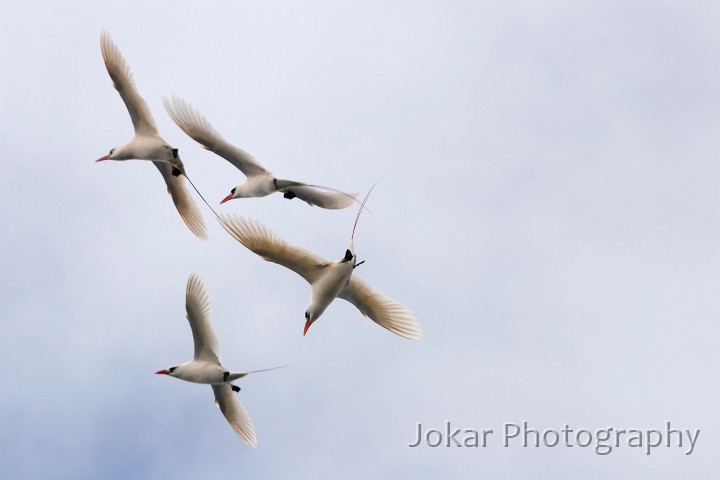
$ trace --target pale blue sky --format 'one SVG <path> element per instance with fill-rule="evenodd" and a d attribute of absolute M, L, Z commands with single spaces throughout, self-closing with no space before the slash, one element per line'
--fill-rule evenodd
<path fill-rule="evenodd" d="M 389 2 L 4 2 L 0 8 L 0 158 L 0 195 L 6 222 L 0 238 L 1 312 L 0 478 L 465 478 L 478 475 L 503 478 L 703 478 L 716 467 L 719 341 L 720 206 L 720 8 L 712 2 L 589 1 Z M 368 261 L 355 272 L 379 290 L 411 307 L 426 333 L 422 342 L 406 341 L 374 325 L 345 302 L 333 304 L 304 338 L 302 332 L 310 288 L 296 274 L 258 259 L 226 234 L 203 205 L 211 240 L 199 242 L 179 219 L 153 166 L 142 162 L 92 162 L 131 136 L 130 119 L 104 68 L 99 45 L 100 30 L 107 29 L 126 58 L 163 134 L 180 152 L 190 176 L 214 205 L 243 178 L 231 165 L 200 148 L 173 124 L 162 108 L 161 96 L 180 95 L 204 114 L 223 135 L 282 176 L 359 192 L 378 182 L 354 239 L 359 257 Z M 677 448 L 656 449 L 650 457 L 627 446 L 600 457 L 587 448 L 504 448 L 498 438 L 485 449 L 408 448 L 418 422 L 440 428 L 447 419 L 459 427 L 501 430 L 503 422 L 529 422 L 533 428 L 662 428 L 667 420 L 679 428 L 702 429 L 692 456 Z M 241 380 L 240 398 L 256 424 L 258 449 L 242 444 L 214 406 L 211 388 L 153 375 L 153 371 L 190 359 L 193 344 L 184 314 L 184 287 L 191 272 L 198 272 L 208 289 L 226 366 L 239 371 L 288 364 L 292 367 Z M 342 258 L 357 210 L 326 211 L 276 197 L 227 202 L 216 210 L 257 218 L 290 242 L 331 258 Z"/>

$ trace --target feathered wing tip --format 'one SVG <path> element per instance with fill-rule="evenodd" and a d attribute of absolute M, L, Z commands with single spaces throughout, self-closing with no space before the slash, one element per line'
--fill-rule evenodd
<path fill-rule="evenodd" d="M 219 222 L 230 235 L 247 248 L 264 259 L 269 261 L 285 263 L 281 260 L 306 256 L 316 263 L 323 263 L 324 259 L 307 250 L 292 246 L 282 239 L 272 230 L 259 221 L 234 214 L 225 214 L 218 217 Z"/>
<path fill-rule="evenodd" d="M 209 295 L 201 279 L 197 273 L 192 273 L 189 278 L 186 289 L 186 307 L 188 310 L 188 315 L 193 314 L 198 318 L 210 318 L 211 314 L 211 304 Z"/>
<path fill-rule="evenodd" d="M 311 284 L 316 280 L 319 274 L 329 263 L 326 259 L 306 249 L 294 246 L 284 241 L 271 230 L 260 222 L 237 215 L 226 214 L 218 217 L 218 221 L 229 234 L 244 246 L 267 261 L 281 265 L 295 272 Z"/>
<path fill-rule="evenodd" d="M 251 419 L 248 413 L 244 407 L 236 397 L 229 384 L 223 384 L 219 385 L 211 385 L 215 394 L 216 404 L 219 408 L 232 428 L 241 439 L 254 448 L 257 446 L 255 430 Z"/>
<path fill-rule="evenodd" d="M 270 229 L 258 221 L 244 217 L 240 215 L 224 214 L 219 216 L 219 220 L 224 229 L 234 238 L 243 245 L 250 250 L 261 255 L 263 251 L 272 249 L 276 246 L 285 244 L 285 242 Z"/>
<path fill-rule="evenodd" d="M 235 400 L 236 406 L 231 415 L 225 414 L 226 418 L 235 432 L 249 445 L 255 448 L 257 445 L 256 433 L 251 419 L 245 407 L 237 400 Z"/>
<path fill-rule="evenodd" d="M 105 65 L 114 87 L 120 95 L 130 115 L 136 133 L 158 133 L 158 129 L 152 114 L 146 102 L 138 92 L 129 66 L 122 55 L 118 47 L 114 44 L 107 31 L 103 30 L 101 34 L 101 50 Z"/>
<path fill-rule="evenodd" d="M 168 192 L 176 208 L 182 219 L 189 229 L 200 239 L 204 240 L 208 239 L 204 218 L 197 204 L 190 194 L 185 185 L 183 175 L 173 176 L 171 173 L 172 167 L 168 164 L 160 162 L 153 162 L 161 173 L 166 183 Z"/>
<path fill-rule="evenodd" d="M 197 205 L 191 197 L 184 191 L 184 198 L 179 198 L 171 194 L 174 203 L 184 222 L 192 232 L 195 235 L 202 240 L 208 240 L 206 226 L 202 215 Z"/>
<path fill-rule="evenodd" d="M 312 206 L 316 206 L 327 209 L 342 209 L 346 208 L 356 201 L 357 193 L 347 193 L 330 189 L 324 191 L 316 187 L 307 185 L 293 186 L 284 189 L 293 193 L 297 198 L 304 201 Z"/>
<path fill-rule="evenodd" d="M 211 124 L 207 119 L 182 98 L 174 96 L 170 99 L 163 98 L 163 103 L 167 112 L 176 124 L 189 136 L 208 150 L 213 152 L 228 161 L 247 176 L 259 174 L 267 171 L 251 154 L 240 148 L 229 143 Z"/>
<path fill-rule="evenodd" d="M 199 143 L 208 150 L 212 150 L 219 140 L 223 140 L 221 136 L 204 116 L 191 106 L 190 104 L 180 97 L 173 95 L 170 99 L 163 97 L 162 102 L 166 111 L 174 122 L 189 136 Z"/>
<path fill-rule="evenodd" d="M 402 337 L 414 340 L 418 340 L 422 338 L 423 333 L 412 312 L 409 308 L 392 299 L 377 292 L 364 281 L 353 274 L 348 283 L 338 296 L 351 303 L 364 315 L 368 317 L 379 325 Z"/>
<path fill-rule="evenodd" d="M 132 73 L 125 59 L 119 49 L 113 41 L 106 29 L 101 30 L 101 50 L 104 62 L 108 71 L 109 71 L 115 88 L 119 88 L 113 75 L 114 72 L 122 72 L 129 85 L 134 85 L 134 81 Z"/>
<path fill-rule="evenodd" d="M 418 323 L 411 310 L 398 302 L 388 297 L 375 293 L 377 297 L 374 301 L 377 305 L 377 315 L 372 319 L 379 325 L 396 334 L 405 338 L 413 340 L 419 340 L 423 337 L 423 332 Z"/>

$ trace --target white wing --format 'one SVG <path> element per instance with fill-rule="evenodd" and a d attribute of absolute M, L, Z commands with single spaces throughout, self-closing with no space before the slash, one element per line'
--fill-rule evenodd
<path fill-rule="evenodd" d="M 222 384 L 215 384 L 211 385 L 214 393 L 216 403 L 227 420 L 235 432 L 250 446 L 256 447 L 257 442 L 254 427 L 249 415 L 243 406 L 236 397 L 236 395 L 229 384 L 226 383 Z"/>
<path fill-rule="evenodd" d="M 141 134 L 158 133 L 158 129 L 150 110 L 146 102 L 139 94 L 137 90 L 129 67 L 118 48 L 114 43 L 106 30 L 101 31 L 101 49 L 105 65 L 115 88 L 119 93 L 129 112 L 136 134 Z"/>
<path fill-rule="evenodd" d="M 163 104 L 167 112 L 176 124 L 189 136 L 209 150 L 227 160 L 247 176 L 261 174 L 267 172 L 254 157 L 247 152 L 227 142 L 199 112 L 181 98 L 173 96 L 171 99 L 163 98 Z"/>
<path fill-rule="evenodd" d="M 163 162 L 153 161 L 163 177 L 167 186 L 167 189 L 181 217 L 190 230 L 198 237 L 203 240 L 207 240 L 206 227 L 203 217 L 195 201 L 186 188 L 183 175 L 173 176 L 172 173 L 173 168 L 170 164 Z"/>
<path fill-rule="evenodd" d="M 351 205 L 357 197 L 358 193 L 349 194 L 344 192 L 330 190 L 324 191 L 316 187 L 304 185 L 305 186 L 292 186 L 284 189 L 293 193 L 300 199 L 311 205 L 315 205 L 327 209 L 342 209 Z"/>
<path fill-rule="evenodd" d="M 220 362 L 220 349 L 218 341 L 210 323 L 211 308 L 209 296 L 201 280 L 198 275 L 193 273 L 189 278 L 186 293 L 186 315 L 191 328 L 194 342 L 194 360 L 199 361 Z"/>
<path fill-rule="evenodd" d="M 392 299 L 376 292 L 364 281 L 353 275 L 338 297 L 348 301 L 354 305 L 365 315 L 381 326 L 396 334 L 409 339 L 418 340 L 422 337 L 422 331 L 412 313 L 407 307 Z"/>
<path fill-rule="evenodd" d="M 247 248 L 266 260 L 283 266 L 290 269 L 298 274 L 311 284 L 318 278 L 323 269 L 329 265 L 328 261 L 322 257 L 310 251 L 289 244 L 280 238 L 271 230 L 259 222 L 236 215 L 224 215 L 219 218 L 220 223 L 226 231 Z"/>

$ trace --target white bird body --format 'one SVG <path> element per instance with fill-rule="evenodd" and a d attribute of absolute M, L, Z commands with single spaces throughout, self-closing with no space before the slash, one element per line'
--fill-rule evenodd
<path fill-rule="evenodd" d="M 163 103 L 167 112 L 176 124 L 189 136 L 208 150 L 222 157 L 236 167 L 247 177 L 245 182 L 236 186 L 220 203 L 233 199 L 242 198 L 263 197 L 276 192 L 282 192 L 285 198 L 291 199 L 296 197 L 311 205 L 316 205 L 322 208 L 331 209 L 340 209 L 345 208 L 354 202 L 357 193 L 350 194 L 326 188 L 309 185 L 303 182 L 281 179 L 265 168 L 249 153 L 225 140 L 201 114 L 181 98 L 174 97 L 170 99 L 163 99 Z"/>
<path fill-rule="evenodd" d="M 212 362 L 191 360 L 175 367 L 174 371 L 171 372 L 171 376 L 187 381 L 202 384 L 216 384 L 225 383 L 223 380 L 223 366 L 218 362 Z"/>
<path fill-rule="evenodd" d="M 134 136 L 127 142 L 112 149 L 109 154 L 102 157 L 96 161 L 115 160 L 121 161 L 133 159 L 152 161 L 161 173 L 166 183 L 167 189 L 182 219 L 194 234 L 202 239 L 207 239 L 205 223 L 199 209 L 187 190 L 184 183 L 185 169 L 176 149 L 172 148 L 160 135 L 156 124 L 148 105 L 138 92 L 128 65 L 121 53 L 106 31 L 101 32 L 101 50 L 107 70 L 130 115 L 134 129 Z"/>
<path fill-rule="evenodd" d="M 133 136 L 129 141 L 113 149 L 112 153 L 107 156 L 106 160 L 148 160 L 167 163 L 183 171 L 184 167 L 180 159 L 173 157 L 172 149 L 157 132 L 150 132 Z"/>
<path fill-rule="evenodd" d="M 347 284 L 350 279 L 354 269 L 354 262 L 342 260 L 329 262 L 323 269 L 322 275 L 319 275 L 311 285 L 311 298 L 307 310 L 307 317 L 315 319 L 321 316 L 334 299 L 338 297 Z"/>
<path fill-rule="evenodd" d="M 232 372 L 225 371 L 221 363 L 209 361 L 201 361 L 192 360 L 177 366 L 171 376 L 190 382 L 204 384 L 216 384 L 229 383 L 237 379 L 244 377 L 248 373 Z"/>
<path fill-rule="evenodd" d="M 247 443 L 252 446 L 256 446 L 256 438 L 253 424 L 246 410 L 233 394 L 241 389 L 230 383 L 251 373 L 261 372 L 265 370 L 258 370 L 251 372 L 232 372 L 225 370 L 221 360 L 220 346 L 210 323 L 210 304 L 209 297 L 200 279 L 196 274 L 192 274 L 188 281 L 186 295 L 186 315 L 192 331 L 194 343 L 194 358 L 187 362 L 155 372 L 158 374 L 165 374 L 185 381 L 211 385 L 215 396 L 216 403 L 235 432 Z"/>
<path fill-rule="evenodd" d="M 304 278 L 311 286 L 311 299 L 305 315 L 305 334 L 313 322 L 317 320 L 335 298 L 341 298 L 353 304 L 364 315 L 394 333 L 409 339 L 421 339 L 422 333 L 412 312 L 402 304 L 375 291 L 365 282 L 353 274 L 354 268 L 357 264 L 352 240 L 343 259 L 336 261 L 330 261 L 308 250 L 290 245 L 261 223 L 238 215 L 224 215 L 218 219 L 225 230 L 247 248 L 268 261 L 276 263 L 292 270 Z"/>
<path fill-rule="evenodd" d="M 247 177 L 245 182 L 235 187 L 235 191 L 232 195 L 232 198 L 244 198 L 263 197 L 278 192 L 277 186 L 278 182 L 275 176 L 270 171 L 265 171 Z"/>

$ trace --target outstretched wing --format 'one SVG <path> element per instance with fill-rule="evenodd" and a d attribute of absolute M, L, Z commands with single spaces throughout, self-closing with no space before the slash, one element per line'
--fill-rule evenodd
<path fill-rule="evenodd" d="M 291 245 L 279 237 L 275 233 L 260 222 L 237 215 L 222 215 L 219 220 L 224 229 L 238 241 L 250 250 L 266 260 L 283 266 L 297 273 L 312 285 L 323 269 L 329 265 L 328 261 L 322 257 L 308 250 Z"/>
<path fill-rule="evenodd" d="M 265 173 L 266 169 L 249 153 L 227 142 L 201 114 L 188 103 L 181 98 L 174 96 L 170 99 L 163 98 L 163 104 L 167 112 L 176 124 L 190 137 L 207 149 L 227 160 L 247 176 Z"/>
<path fill-rule="evenodd" d="M 101 49 L 105 65 L 115 88 L 119 93 L 126 106 L 131 118 L 136 134 L 141 134 L 158 133 L 158 129 L 151 112 L 147 104 L 137 91 L 130 68 L 118 48 L 112 40 L 107 31 L 103 30 L 101 33 Z"/>
<path fill-rule="evenodd" d="M 194 360 L 198 361 L 219 362 L 221 354 L 219 343 L 210 323 L 211 309 L 209 296 L 201 280 L 197 274 L 193 273 L 189 278 L 186 291 L 186 316 L 191 328 L 194 342 Z"/>
<path fill-rule="evenodd" d="M 365 315 L 381 326 L 396 334 L 409 339 L 418 340 L 422 337 L 422 332 L 412 312 L 405 306 L 394 300 L 375 291 L 364 281 L 353 275 L 338 296 L 354 305 Z"/>
<path fill-rule="evenodd" d="M 237 398 L 230 385 L 225 383 L 223 384 L 215 384 L 211 385 L 215 396 L 216 405 L 217 405 L 237 435 L 249 445 L 256 448 L 257 442 L 254 427 L 251 418 L 246 410 Z"/>
<path fill-rule="evenodd" d="M 190 230 L 198 237 L 203 240 L 207 240 L 206 226 L 202 215 L 195 201 L 185 186 L 184 179 L 184 175 L 172 176 L 173 166 L 166 162 L 153 161 L 163 177 L 167 186 L 167 189 L 181 217 Z"/>
<path fill-rule="evenodd" d="M 356 193 L 351 194 L 339 191 L 329 190 L 324 190 L 311 186 L 304 185 L 300 186 L 289 186 L 285 190 L 293 193 L 298 198 L 313 206 L 318 206 L 327 209 L 342 209 L 348 207 L 355 201 L 358 194 Z"/>

